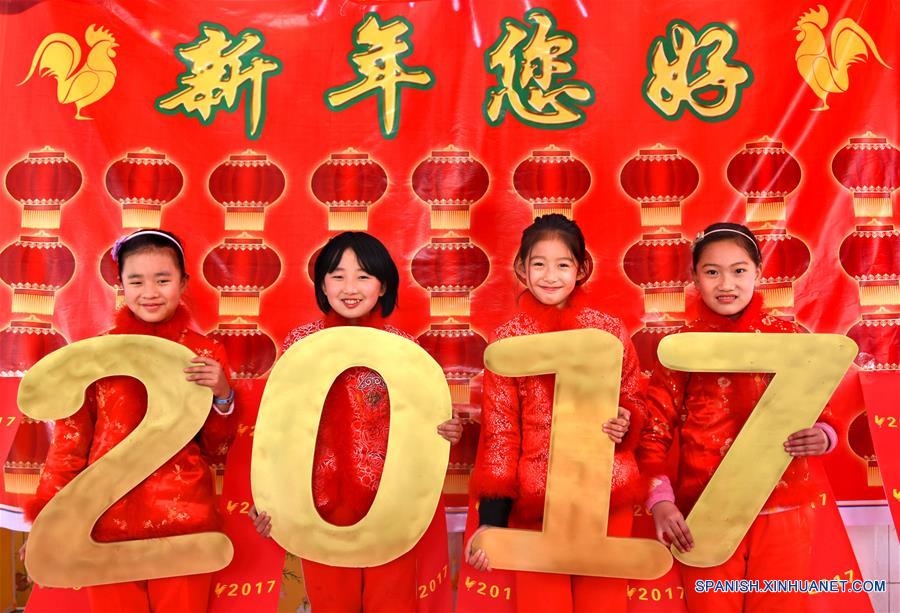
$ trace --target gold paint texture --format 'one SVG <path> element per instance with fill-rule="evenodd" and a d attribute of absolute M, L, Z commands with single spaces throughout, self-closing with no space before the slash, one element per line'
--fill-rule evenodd
<path fill-rule="evenodd" d="M 473 547 L 485 549 L 493 568 L 582 575 L 650 579 L 664 575 L 672 565 L 672 559 L 664 546 L 651 539 L 607 537 L 607 530 L 615 443 L 601 430 L 601 425 L 617 414 L 623 350 L 621 342 L 609 333 L 592 328 L 509 338 L 490 344 L 485 353 L 485 366 L 495 373 L 510 377 L 556 374 L 552 422 L 552 433 L 542 532 L 491 527 L 479 535 Z"/>
<path fill-rule="evenodd" d="M 420 346 L 394 334 L 366 327 L 338 327 L 317 332 L 292 345 L 276 363 L 263 395 L 254 436 L 251 469 L 251 486 L 256 507 L 272 516 L 272 536 L 283 548 L 300 557 L 335 566 L 367 567 L 385 564 L 411 550 L 427 529 L 437 506 L 449 458 L 449 443 L 436 433 L 436 427 L 452 415 L 451 397 L 441 368 Z M 315 508 L 311 483 L 317 431 L 326 395 L 337 376 L 348 368 L 360 366 L 376 370 L 388 386 L 391 407 L 390 428 L 385 462 L 378 492 L 367 516 L 352 526 L 337 526 L 324 521 Z"/>
<path fill-rule="evenodd" d="M 178 452 L 204 424 L 211 407 L 212 391 L 185 380 L 183 369 L 195 354 L 175 342 L 143 335 L 111 335 L 79 341 L 49 354 L 29 370 L 19 386 L 18 401 L 21 412 L 35 420 L 55 420 L 69 417 L 81 407 L 88 385 L 101 378 L 120 375 L 139 379 L 147 388 L 148 406 L 145 418 L 127 438 L 85 469 L 55 496 L 34 521 L 27 549 L 26 566 L 31 577 L 42 586 L 68 588 L 212 572 L 228 566 L 233 556 L 232 543 L 224 533 L 213 532 L 112 543 L 96 543 L 90 536 L 95 522 L 110 506 Z"/>
<path fill-rule="evenodd" d="M 790 434 L 813 425 L 857 354 L 857 345 L 845 336 L 833 334 L 807 334 L 683 333 L 663 338 L 657 352 L 663 365 L 671 369 L 693 372 L 730 372 L 775 373 L 774 377 L 687 518 L 686 522 L 694 538 L 695 546 L 690 552 L 680 553 L 672 546 L 672 553 L 683 563 L 697 567 L 711 567 L 724 563 L 732 555 L 778 482 L 792 458 L 782 446 Z"/>

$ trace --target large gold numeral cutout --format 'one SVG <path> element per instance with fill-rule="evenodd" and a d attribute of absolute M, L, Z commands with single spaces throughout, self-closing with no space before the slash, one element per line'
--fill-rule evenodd
<path fill-rule="evenodd" d="M 417 543 L 429 525 L 438 502 L 449 457 L 449 443 L 436 434 L 436 426 L 452 416 L 451 397 L 441 367 L 419 346 L 395 334 L 364 327 L 341 327 L 320 331 L 294 344 L 277 362 L 263 395 L 254 436 L 251 469 L 251 486 L 256 507 L 272 516 L 272 537 L 285 549 L 305 559 L 336 566 L 363 567 L 381 565 L 406 553 Z M 315 444 L 324 401 L 333 382 L 344 370 L 361 365 L 379 372 L 387 385 L 391 410 L 387 453 L 378 491 L 367 515 L 353 526 L 337 526 L 324 521 L 315 509 L 311 486 Z"/>
<path fill-rule="evenodd" d="M 83 403 L 85 391 L 95 380 L 116 375 L 130 376 L 142 381 L 148 392 L 147 414 L 135 430 L 97 461 L 84 470 L 56 494 L 34 522 L 27 547 L 26 566 L 31 577 L 41 586 L 74 587 L 210 572 L 226 567 L 233 555 L 232 543 L 224 533 L 212 532 L 112 543 L 98 543 L 91 538 L 91 530 L 101 514 L 186 445 L 203 425 L 211 407 L 211 390 L 186 381 L 182 370 L 195 354 L 179 344 L 154 337 L 133 335 L 111 335 L 79 341 L 49 354 L 30 369 L 19 386 L 18 401 L 22 413 L 36 420 L 63 419 L 75 413 Z"/>
<path fill-rule="evenodd" d="M 857 345 L 847 337 L 831 334 L 682 333 L 664 338 L 657 349 L 661 363 L 671 369 L 694 372 L 730 372 L 775 373 L 774 377 L 687 518 L 686 522 L 694 538 L 695 547 L 688 553 L 680 553 L 672 546 L 673 555 L 686 564 L 698 567 L 718 566 L 730 558 L 792 459 L 784 450 L 783 443 L 793 432 L 812 426 L 849 367 L 857 352 Z"/>
<path fill-rule="evenodd" d="M 491 527 L 480 534 L 474 546 L 484 548 L 494 568 L 583 575 L 651 579 L 664 575 L 672 565 L 672 559 L 665 547 L 651 539 L 609 537 L 607 531 L 614 452 L 614 444 L 601 429 L 602 425 L 617 414 L 623 347 L 618 339 L 604 331 L 588 329 L 509 338 L 491 344 L 484 354 L 487 369 L 505 376 L 514 377 L 556 373 L 549 465 L 542 532 Z"/>

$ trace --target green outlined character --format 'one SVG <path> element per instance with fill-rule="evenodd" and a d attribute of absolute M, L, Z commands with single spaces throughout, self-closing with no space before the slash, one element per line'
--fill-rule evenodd
<path fill-rule="evenodd" d="M 414 51 L 410 37 L 413 31 L 412 23 L 402 17 L 395 17 L 384 22 L 377 13 L 368 13 L 356 27 L 353 34 L 354 46 L 348 58 L 357 76 L 355 81 L 328 89 L 325 93 L 325 103 L 330 110 L 337 111 L 345 109 L 370 96 L 377 95 L 380 130 L 384 138 L 391 139 L 396 136 L 400 121 L 402 88 L 428 89 L 434 85 L 434 74 L 426 67 L 408 67 L 403 60 Z"/>
<path fill-rule="evenodd" d="M 203 125 L 209 125 L 221 109 L 232 113 L 245 98 L 245 131 L 248 138 L 257 139 L 261 134 L 265 119 L 267 82 L 269 78 L 281 72 L 282 62 L 276 58 L 261 53 L 265 40 L 259 30 L 245 29 L 234 38 L 222 25 L 205 21 L 200 26 L 201 35 L 192 42 L 174 47 L 176 55 L 188 70 L 178 77 L 179 88 L 155 100 L 155 109 L 166 114 L 182 114 L 198 117 Z"/>
<path fill-rule="evenodd" d="M 643 84 L 643 96 L 653 109 L 668 120 L 678 120 L 687 109 L 701 120 L 709 122 L 722 121 L 732 116 L 739 108 L 743 91 L 753 83 L 753 72 L 747 64 L 733 59 L 738 43 L 735 31 L 723 23 L 710 23 L 697 32 L 687 22 L 675 19 L 668 24 L 666 35 L 655 38 L 650 47 L 647 58 L 648 75 Z"/>
<path fill-rule="evenodd" d="M 507 111 L 527 125 L 548 129 L 563 129 L 578 126 L 586 120 L 586 114 L 582 107 L 594 103 L 594 90 L 586 82 L 570 79 L 575 73 L 576 67 L 572 57 L 577 49 L 577 39 L 570 33 L 557 29 L 554 17 L 546 9 L 534 8 L 525 13 L 524 23 L 508 17 L 501 22 L 502 36 L 485 52 L 485 63 L 488 71 L 496 74 L 498 85 L 488 89 L 483 108 L 484 115 L 489 125 L 496 126 L 503 122 Z"/>

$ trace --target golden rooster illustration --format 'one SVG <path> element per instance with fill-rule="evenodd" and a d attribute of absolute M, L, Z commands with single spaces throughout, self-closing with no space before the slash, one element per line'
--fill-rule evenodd
<path fill-rule="evenodd" d="M 51 76 L 57 80 L 57 99 L 62 104 L 74 103 L 76 110 L 75 118 L 81 120 L 93 119 L 80 114 L 83 108 L 99 100 L 107 94 L 114 85 L 117 73 L 112 59 L 117 55 L 115 49 L 118 45 L 110 31 L 91 23 L 85 33 L 85 41 L 90 49 L 83 65 L 81 65 L 82 50 L 79 42 L 69 34 L 58 32 L 46 36 L 37 48 L 28 74 L 19 85 L 28 81 L 37 69 L 40 77 Z"/>
<path fill-rule="evenodd" d="M 881 57 L 871 36 L 851 18 L 840 19 L 833 26 L 830 37 L 830 49 L 826 44 L 824 31 L 829 19 L 828 10 L 822 5 L 818 5 L 817 10 L 811 10 L 800 17 L 794 30 L 798 32 L 796 39 L 800 44 L 795 55 L 798 70 L 811 89 L 822 101 L 821 106 L 812 110 L 819 111 L 828 110 L 827 97 L 830 93 L 843 93 L 849 88 L 849 68 L 852 64 L 866 61 L 870 50 L 878 61 L 886 67 L 890 68 Z"/>

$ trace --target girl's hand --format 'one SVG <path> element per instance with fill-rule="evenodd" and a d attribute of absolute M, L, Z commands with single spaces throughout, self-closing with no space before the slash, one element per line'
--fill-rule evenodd
<path fill-rule="evenodd" d="M 683 553 L 691 550 L 694 545 L 691 533 L 685 522 L 683 515 L 674 503 L 669 501 L 662 501 L 655 504 L 651 510 L 656 529 L 656 536 L 658 541 L 667 546 L 674 544 L 677 550 Z"/>
<path fill-rule="evenodd" d="M 463 427 L 460 419 L 454 415 L 453 418 L 444 422 L 437 427 L 437 433 L 451 443 L 451 445 L 454 445 L 460 441 L 463 431 Z"/>
<path fill-rule="evenodd" d="M 491 569 L 487 555 L 482 549 L 474 550 L 472 548 L 472 544 L 476 536 L 490 526 L 480 526 L 472 535 L 466 545 L 465 554 L 466 552 L 466 561 L 475 568 L 480 571 L 491 571 Z"/>
<path fill-rule="evenodd" d="M 603 432 L 607 433 L 609 437 L 614 443 L 618 444 L 622 442 L 630 427 L 630 411 L 622 407 L 618 407 L 618 417 L 608 420 L 602 427 Z"/>
<path fill-rule="evenodd" d="M 262 537 L 267 538 L 270 536 L 271 528 L 271 518 L 265 512 L 259 513 L 254 504 L 252 505 L 248 511 L 248 515 L 253 522 L 256 530 Z"/>
<path fill-rule="evenodd" d="M 822 429 L 813 427 L 798 431 L 790 435 L 784 444 L 785 451 L 794 457 L 822 455 L 827 451 L 829 443 L 828 437 Z"/>
<path fill-rule="evenodd" d="M 216 398 L 223 399 L 229 397 L 230 389 L 224 370 L 214 358 L 197 356 L 191 359 L 191 365 L 183 371 L 188 374 L 186 380 L 212 389 L 213 393 Z"/>

